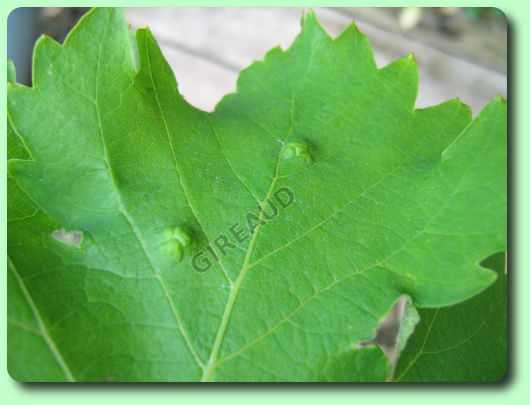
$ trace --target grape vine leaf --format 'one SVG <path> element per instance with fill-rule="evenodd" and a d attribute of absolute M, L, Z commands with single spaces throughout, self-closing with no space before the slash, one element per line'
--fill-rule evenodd
<path fill-rule="evenodd" d="M 44 36 L 35 44 L 33 89 L 12 82 L 8 84 L 9 189 L 8 194 L 8 371 L 19 381 L 385 381 L 391 368 L 378 346 L 359 347 L 358 343 L 372 339 L 379 323 L 401 296 L 409 296 L 417 308 L 448 306 L 475 296 L 495 281 L 495 273 L 478 265 L 483 258 L 506 248 L 506 101 L 497 96 L 473 121 L 469 108 L 456 99 L 427 109 L 414 109 L 418 78 L 414 57 L 408 56 L 378 70 L 368 40 L 352 25 L 335 39 L 329 38 L 310 11 L 303 19 L 302 31 L 288 51 L 275 48 L 240 74 L 237 92 L 226 96 L 211 114 L 195 109 L 178 94 L 176 79 L 147 28 L 131 34 L 120 9 L 98 8 L 87 13 L 61 45 Z M 80 243 L 71 243 L 77 231 Z"/>
<path fill-rule="evenodd" d="M 498 382 L 505 376 L 507 369 L 507 279 L 505 269 L 505 253 L 498 253 L 485 260 L 483 266 L 496 270 L 499 276 L 495 283 L 483 292 L 469 300 L 454 306 L 443 308 L 419 310 L 422 321 L 417 325 L 414 335 L 410 338 L 397 366 L 395 377 L 395 381 L 412 382 Z"/>

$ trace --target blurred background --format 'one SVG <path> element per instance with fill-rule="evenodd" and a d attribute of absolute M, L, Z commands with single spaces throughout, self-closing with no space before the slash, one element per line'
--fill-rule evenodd
<path fill-rule="evenodd" d="M 420 70 L 420 85 L 417 107 L 433 105 L 457 96 L 473 108 L 475 115 L 492 98 L 500 93 L 507 98 L 507 24 L 502 12 L 494 8 L 313 8 L 322 25 L 334 38 L 354 20 L 362 32 L 366 34 L 372 43 L 377 63 L 381 67 L 411 52 L 415 54 Z M 149 26 L 157 39 L 178 80 L 180 91 L 192 105 L 210 112 L 224 95 L 234 91 L 239 72 L 255 60 L 262 59 L 267 51 L 277 45 L 287 48 L 300 30 L 300 18 L 307 9 L 301 8 L 125 8 L 126 18 L 133 28 Z M 18 82 L 31 84 L 31 54 L 34 42 L 42 32 L 61 42 L 76 22 L 89 9 L 85 8 L 17 8 L 8 17 L 8 57 L 15 61 Z"/>

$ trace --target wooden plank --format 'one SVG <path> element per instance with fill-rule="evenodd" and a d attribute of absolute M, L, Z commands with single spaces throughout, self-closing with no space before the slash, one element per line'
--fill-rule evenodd
<path fill-rule="evenodd" d="M 349 16 L 357 21 L 365 22 L 385 30 L 391 35 L 397 35 L 414 40 L 440 50 L 445 53 L 458 57 L 472 63 L 503 73 L 507 73 L 507 20 L 503 17 L 493 18 L 492 11 L 485 8 L 486 17 L 472 20 L 465 13 L 462 8 L 455 8 L 455 14 L 451 16 L 445 16 L 439 12 L 438 7 L 428 7 L 422 8 L 421 21 L 411 29 L 403 30 L 399 25 L 399 15 L 402 11 L 402 7 L 338 7 L 333 9 L 339 13 Z"/>

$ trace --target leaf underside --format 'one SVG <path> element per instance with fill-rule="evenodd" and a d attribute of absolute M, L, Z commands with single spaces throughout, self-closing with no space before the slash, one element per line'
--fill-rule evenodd
<path fill-rule="evenodd" d="M 420 309 L 421 321 L 402 354 L 395 375 L 395 381 L 412 382 L 498 382 L 505 377 L 507 370 L 507 279 L 505 271 L 505 258 L 502 252 L 487 258 L 483 265 L 498 271 L 498 280 L 485 291 L 467 301 L 451 307 L 431 309 Z"/>
<path fill-rule="evenodd" d="M 372 339 L 380 322 L 399 298 L 407 294 L 418 308 L 433 308 L 459 303 L 481 292 L 495 280 L 496 273 L 480 266 L 481 259 L 506 249 L 506 101 L 494 98 L 473 121 L 469 108 L 456 99 L 427 109 L 414 109 L 418 79 L 414 57 L 408 56 L 378 70 L 368 40 L 352 25 L 334 40 L 325 34 L 312 12 L 303 18 L 301 33 L 286 52 L 277 47 L 240 74 L 237 92 L 226 96 L 211 114 L 195 109 L 181 97 L 172 72 L 150 32 L 144 28 L 132 36 L 119 9 L 98 8 L 85 15 L 62 46 L 45 36 L 38 41 L 34 55 L 33 88 L 8 83 L 8 294 L 8 370 L 15 380 L 29 381 L 385 381 L 391 368 L 378 346 L 359 347 L 356 343 Z M 197 272 L 192 259 L 201 252 L 210 258 L 211 268 Z M 294 197 L 291 204 L 283 208 L 276 199 L 282 191 Z M 78 245 L 67 243 L 74 231 L 83 235 Z M 250 212 L 260 223 L 246 227 Z M 234 229 L 241 230 L 241 242 L 234 240 Z M 234 247 L 222 246 L 223 235 Z"/>

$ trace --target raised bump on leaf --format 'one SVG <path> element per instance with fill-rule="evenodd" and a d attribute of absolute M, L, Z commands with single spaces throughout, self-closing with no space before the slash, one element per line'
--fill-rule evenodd
<path fill-rule="evenodd" d="M 176 227 L 170 227 L 165 229 L 163 233 L 164 241 L 161 246 L 161 250 L 165 255 L 170 257 L 177 262 L 183 261 L 182 260 L 184 252 L 184 247 L 189 246 L 192 240 L 191 236 L 181 225 Z"/>
<path fill-rule="evenodd" d="M 283 152 L 283 158 L 288 159 L 298 157 L 310 160 L 311 157 L 309 144 L 305 141 L 299 140 L 299 141 L 290 142 L 286 146 Z"/>
<path fill-rule="evenodd" d="M 181 243 L 177 240 L 175 239 L 171 239 L 162 244 L 162 248 L 161 249 L 163 253 L 167 256 L 171 258 L 175 261 L 178 262 L 182 261 L 183 255 L 183 247 Z"/>
<path fill-rule="evenodd" d="M 175 239 L 184 247 L 189 245 L 191 241 L 191 237 L 190 234 L 182 227 L 179 226 L 175 227 L 167 228 L 164 233 L 167 239 Z"/>

